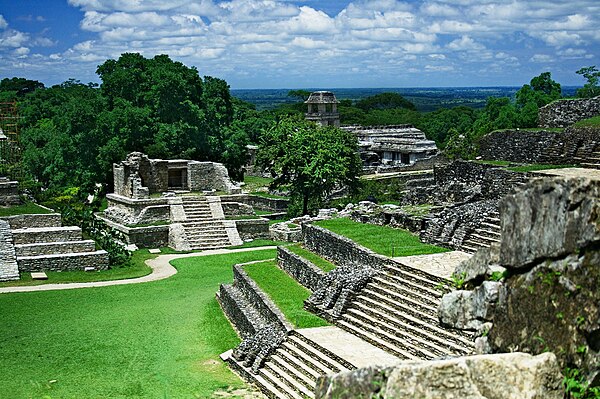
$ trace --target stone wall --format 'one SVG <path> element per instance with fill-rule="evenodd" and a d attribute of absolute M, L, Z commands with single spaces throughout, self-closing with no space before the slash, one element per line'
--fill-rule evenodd
<path fill-rule="evenodd" d="M 107 252 L 103 250 L 88 254 L 64 254 L 52 255 L 41 257 L 19 257 L 18 262 L 19 272 L 52 271 L 63 271 L 84 270 L 87 268 L 92 268 L 95 270 L 105 270 L 109 268 Z"/>
<path fill-rule="evenodd" d="M 96 216 L 112 228 L 113 228 L 120 232 L 124 235 L 126 244 L 134 244 L 141 248 L 156 248 L 169 246 L 169 225 L 138 227 L 128 227 L 118 223 L 97 214 Z"/>
<path fill-rule="evenodd" d="M 278 249 L 277 259 L 279 267 L 286 272 L 302 285 L 312 291 L 316 290 L 320 282 L 326 273 L 311 262 L 294 253 L 285 247 L 279 246 Z"/>
<path fill-rule="evenodd" d="M 564 133 L 558 133 L 554 135 L 555 139 L 551 145 L 545 150 L 540 159 L 540 163 L 555 164 L 578 164 L 583 163 L 596 156 L 592 154 L 600 148 L 600 129 L 592 127 L 568 127 Z"/>
<path fill-rule="evenodd" d="M 250 205 L 238 202 L 223 202 L 223 199 L 221 199 L 221 205 L 225 216 L 231 217 L 234 216 L 244 216 L 255 215 L 255 211 Z"/>
<path fill-rule="evenodd" d="M 538 120 L 538 125 L 542 127 L 566 127 L 571 125 L 580 120 L 586 119 L 595 116 L 600 115 L 600 96 L 587 99 L 570 99 L 558 100 L 547 105 L 539 109 Z"/>
<path fill-rule="evenodd" d="M 272 301 L 267 294 L 262 291 L 254 281 L 247 274 L 243 269 L 244 265 L 237 265 L 233 266 L 234 282 L 235 285 L 252 304 L 254 308 L 260 315 L 260 316 L 270 324 L 273 323 L 278 325 L 285 330 L 291 330 L 292 326 L 288 322 L 285 317 Z"/>
<path fill-rule="evenodd" d="M 68 227 L 53 228 L 25 229 L 12 230 L 13 240 L 15 244 L 33 244 L 41 242 L 47 242 L 76 241 L 81 240 L 81 228 L 74 226 L 66 226 Z"/>
<path fill-rule="evenodd" d="M 5 217 L 1 218 L 5 220 L 10 224 L 11 229 L 33 228 L 50 227 L 61 226 L 61 215 L 58 213 L 54 213 L 50 214 L 25 214 Z"/>
<path fill-rule="evenodd" d="M 560 133 L 549 131 L 536 131 L 520 130 L 503 130 L 490 133 L 480 138 L 478 155 L 487 160 L 501 160 L 522 163 L 540 163 L 546 150 L 552 145 Z"/>
<path fill-rule="evenodd" d="M 0 177 L 0 204 L 5 205 L 17 205 L 22 202 L 19 194 L 17 181 L 8 181 L 8 179 Z"/>
<path fill-rule="evenodd" d="M 438 154 L 427 158 L 417 160 L 412 164 L 388 166 L 381 165 L 379 166 L 367 166 L 363 167 L 362 172 L 363 175 L 380 173 L 405 172 L 411 171 L 432 170 L 435 166 L 444 165 L 450 163 L 450 160 L 442 154 Z"/>
<path fill-rule="evenodd" d="M 228 172 L 224 165 L 219 163 L 190 161 L 187 166 L 188 174 L 188 179 L 189 189 L 192 191 L 209 191 L 211 190 L 224 191 L 231 194 L 241 193 L 241 189 L 235 185 L 233 183 L 229 177 Z"/>
<path fill-rule="evenodd" d="M 31 256 L 44 255 L 59 254 L 72 253 L 93 252 L 97 249 L 94 240 L 82 240 L 80 241 L 57 242 L 47 243 L 40 243 L 24 245 L 16 247 L 15 250 L 17 256 Z"/>
<path fill-rule="evenodd" d="M 7 221 L 0 219 L 0 281 L 19 280 L 19 274 L 13 242 L 11 230 L 10 226 Z"/>
<path fill-rule="evenodd" d="M 221 196 L 221 202 L 236 202 L 248 205 L 257 210 L 279 212 L 283 212 L 287 211 L 289 201 L 288 199 L 270 198 L 248 194 L 240 194 L 236 195 L 227 195 Z"/>
<path fill-rule="evenodd" d="M 237 229 L 239 236 L 242 240 L 259 239 L 266 239 L 270 238 L 269 224 L 269 220 L 265 218 L 260 218 L 256 219 L 247 219 L 233 220 Z"/>
<path fill-rule="evenodd" d="M 115 194 L 107 194 L 108 207 L 104 212 L 104 216 L 117 222 L 125 225 L 148 224 L 165 221 L 169 221 L 170 217 L 170 210 L 167 197 L 140 199 L 133 199 Z"/>

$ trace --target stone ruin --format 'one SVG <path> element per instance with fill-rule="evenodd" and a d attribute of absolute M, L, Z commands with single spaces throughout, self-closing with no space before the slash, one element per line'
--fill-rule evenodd
<path fill-rule="evenodd" d="M 114 178 L 114 193 L 121 196 L 134 199 L 147 199 L 152 194 L 170 191 L 223 191 L 229 194 L 236 194 L 241 193 L 241 189 L 232 182 L 224 165 L 212 162 L 202 162 L 190 160 L 171 160 L 149 159 L 146 155 L 139 152 L 133 152 L 128 155 L 125 160 L 113 166 Z"/>
<path fill-rule="evenodd" d="M 340 127 L 340 115 L 337 109 L 337 105 L 339 102 L 333 93 L 328 91 L 317 91 L 312 93 L 305 102 L 308 108 L 308 111 L 305 115 L 306 120 L 315 122 L 324 126 L 331 126 Z"/>
<path fill-rule="evenodd" d="M 437 155 L 439 151 L 434 141 L 428 140 L 423 132 L 415 128 L 411 125 L 386 125 L 382 126 L 370 126 L 366 127 L 356 126 L 346 126 L 341 128 L 348 131 L 356 135 L 358 140 L 361 158 L 366 166 L 376 166 L 380 165 L 389 166 L 404 166 L 411 165 L 418 161 Z"/>

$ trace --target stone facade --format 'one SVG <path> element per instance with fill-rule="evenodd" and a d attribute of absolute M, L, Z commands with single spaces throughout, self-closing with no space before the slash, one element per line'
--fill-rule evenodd
<path fill-rule="evenodd" d="M 257 195 L 247 194 L 239 194 L 235 195 L 225 195 L 221 196 L 222 203 L 241 203 L 250 206 L 254 209 L 259 210 L 277 212 L 286 212 L 289 203 L 289 199 L 279 198 L 270 198 Z"/>
<path fill-rule="evenodd" d="M 562 134 L 550 131 L 529 131 L 525 129 L 521 130 L 505 130 L 492 132 L 484 136 L 479 139 L 479 149 L 478 153 L 484 160 L 499 160 L 523 163 L 541 163 L 546 151 L 556 140 Z"/>
<path fill-rule="evenodd" d="M 169 246 L 169 225 L 138 227 L 128 227 L 118 223 L 99 214 L 97 217 L 99 218 L 109 226 L 122 233 L 127 244 L 134 244 L 141 248 L 148 248 L 165 247 Z"/>
<path fill-rule="evenodd" d="M 12 238 L 11 228 L 7 221 L 0 219 L 0 281 L 19 280 L 19 272 L 17 264 L 15 251 Z"/>
<path fill-rule="evenodd" d="M 165 160 L 149 159 L 145 154 L 134 152 L 129 154 L 125 160 L 120 163 L 113 165 L 114 181 L 114 193 L 119 196 L 136 199 L 148 199 L 151 194 L 175 190 L 194 191 L 221 190 L 230 193 L 237 193 L 242 192 L 229 178 L 226 168 L 221 164 L 210 162 L 203 162 L 188 160 Z"/>
<path fill-rule="evenodd" d="M 96 252 L 84 253 L 59 254 L 42 257 L 38 256 L 24 257 L 20 257 L 18 261 L 20 272 L 47 271 L 65 271 L 84 270 L 87 268 L 94 270 L 105 270 L 109 268 L 108 257 L 106 251 L 101 250 Z"/>
<path fill-rule="evenodd" d="M 538 125 L 542 127 L 566 127 L 571 125 L 578 121 L 600 115 L 600 96 L 587 99 L 570 99 L 558 100 L 540 108 L 538 116 Z"/>
<path fill-rule="evenodd" d="M 59 226 L 61 225 L 61 215 L 58 213 L 53 213 L 51 214 L 26 214 L 10 216 L 1 218 L 7 221 L 12 229 L 37 228 Z"/>
<path fill-rule="evenodd" d="M 269 220 L 265 218 L 258 218 L 256 219 L 246 219 L 234 220 L 235 226 L 238 232 L 240 238 L 245 241 L 249 240 L 258 239 L 270 239 Z"/>
<path fill-rule="evenodd" d="M 389 125 L 385 126 L 370 126 L 366 127 L 356 126 L 346 126 L 342 128 L 356 135 L 359 143 L 360 153 L 362 159 L 366 166 L 375 165 L 386 165 L 390 166 L 414 164 L 418 160 L 425 159 L 437 155 L 439 151 L 434 141 L 428 140 L 423 132 L 415 128 L 411 125 Z"/>
<path fill-rule="evenodd" d="M 308 110 L 305 116 L 306 120 L 315 122 L 324 126 L 331 126 L 340 127 L 340 115 L 337 109 L 337 105 L 339 102 L 335 97 L 335 96 L 332 92 L 324 91 L 316 91 L 318 92 L 313 92 L 305 102 L 307 104 Z"/>
<path fill-rule="evenodd" d="M 9 205 L 16 205 L 22 203 L 18 190 L 18 181 L 10 181 L 5 177 L 0 177 L 0 204 L 8 206 Z"/>

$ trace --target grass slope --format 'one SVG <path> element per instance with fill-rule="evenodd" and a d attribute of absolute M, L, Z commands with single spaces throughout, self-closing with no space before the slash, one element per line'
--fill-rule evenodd
<path fill-rule="evenodd" d="M 54 211 L 47 209 L 36 204 L 31 202 L 27 202 L 27 203 L 19 205 L 15 205 L 7 207 L 1 206 L 0 209 L 0 217 L 11 216 L 23 214 L 46 214 L 53 213 Z"/>
<path fill-rule="evenodd" d="M 317 225 L 349 238 L 359 244 L 370 249 L 375 252 L 383 255 L 396 257 L 403 256 L 418 255 L 440 253 L 450 251 L 447 249 L 428 244 L 421 243 L 419 237 L 405 230 L 392 228 L 387 226 L 381 226 L 356 222 L 346 218 L 338 218 L 336 219 L 324 220 L 314 223 Z"/>
<path fill-rule="evenodd" d="M 307 250 L 298 244 L 294 244 L 296 245 L 291 245 L 287 247 L 290 251 L 311 262 L 324 271 L 328 272 L 336 268 L 336 266 L 328 261 L 313 253 Z"/>
<path fill-rule="evenodd" d="M 218 355 L 238 344 L 239 339 L 224 316 L 214 296 L 221 282 L 232 281 L 232 264 L 272 258 L 276 255 L 274 249 L 249 252 L 174 260 L 179 273 L 168 279 L 150 283 L 125 286 L 29 293 L 0 294 L 0 360 L 0 398 L 207 398 L 218 388 L 243 386 L 243 382 L 219 360 Z"/>
<path fill-rule="evenodd" d="M 286 273 L 277 267 L 275 261 L 268 261 L 244 266 L 244 270 L 273 301 L 284 314 L 290 323 L 297 328 L 303 328 L 325 326 L 329 324 L 326 321 L 315 315 L 303 309 L 303 303 L 310 295 L 310 291 L 302 286 Z"/>

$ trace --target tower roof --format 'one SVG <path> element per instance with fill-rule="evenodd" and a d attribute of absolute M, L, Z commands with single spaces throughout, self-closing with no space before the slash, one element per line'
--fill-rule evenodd
<path fill-rule="evenodd" d="M 335 96 L 332 92 L 328 91 L 314 91 L 305 102 L 307 104 L 316 104 L 339 103 Z"/>

